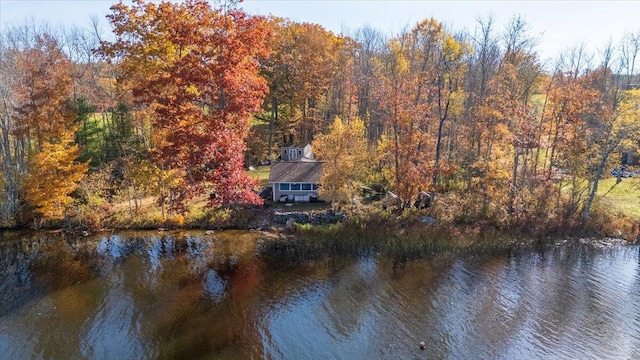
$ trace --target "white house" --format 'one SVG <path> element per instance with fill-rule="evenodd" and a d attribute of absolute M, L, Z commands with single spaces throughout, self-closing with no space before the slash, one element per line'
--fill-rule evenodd
<path fill-rule="evenodd" d="M 273 201 L 283 201 L 292 202 L 296 201 L 303 202 L 313 201 L 318 199 L 318 189 L 320 185 L 320 179 L 322 175 L 322 162 L 305 160 L 297 161 L 279 161 L 271 164 L 269 178 L 269 182 L 273 188 Z"/>
<path fill-rule="evenodd" d="M 281 155 L 280 157 L 282 161 L 293 161 L 303 159 L 313 160 L 314 156 L 311 150 L 311 144 L 301 145 L 295 145 L 283 146 L 281 149 Z"/>
<path fill-rule="evenodd" d="M 315 161 L 310 144 L 304 145 L 291 145 L 282 147 L 281 152 L 280 161 L 272 162 L 268 181 L 271 185 L 273 190 L 273 201 L 302 202 L 307 201 L 314 201 L 318 199 L 318 190 L 322 173 L 322 162 Z"/>

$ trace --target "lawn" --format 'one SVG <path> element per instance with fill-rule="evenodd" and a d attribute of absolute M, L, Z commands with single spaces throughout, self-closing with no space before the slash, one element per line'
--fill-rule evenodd
<path fill-rule="evenodd" d="M 302 202 L 298 203 L 294 203 L 288 206 L 283 203 L 273 203 L 273 208 L 277 210 L 286 212 L 293 211 L 311 211 L 318 210 L 318 211 L 330 209 L 332 204 L 323 201 L 323 202 L 310 203 Z"/>
<path fill-rule="evenodd" d="M 259 189 L 263 189 L 264 187 L 268 186 L 268 180 L 270 168 L 269 164 L 264 166 L 260 166 L 256 167 L 254 171 L 248 171 L 248 174 L 252 177 L 259 180 Z"/>
<path fill-rule="evenodd" d="M 616 184 L 616 178 L 614 177 L 604 178 L 599 184 L 598 191 L 598 195 L 603 197 L 604 203 L 609 205 L 614 210 L 616 210 L 636 220 L 640 221 L 640 177 L 637 176 L 633 178 L 623 178 L 619 184 Z"/>

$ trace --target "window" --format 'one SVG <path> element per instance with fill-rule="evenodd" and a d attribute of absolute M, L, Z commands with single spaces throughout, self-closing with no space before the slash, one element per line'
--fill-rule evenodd
<path fill-rule="evenodd" d="M 313 190 L 318 190 L 319 186 L 318 184 L 313 184 Z"/>
<path fill-rule="evenodd" d="M 291 184 L 287 183 L 280 183 L 279 186 L 279 190 L 284 191 L 288 191 L 289 189 L 289 185 Z"/>
<path fill-rule="evenodd" d="M 303 183 L 302 186 L 302 190 L 311 190 L 312 188 L 312 184 L 308 183 Z"/>
<path fill-rule="evenodd" d="M 295 183 L 291 184 L 291 190 L 300 190 L 301 184 L 299 183 Z"/>
<path fill-rule="evenodd" d="M 298 155 L 302 155 L 302 150 L 298 150 Z"/>

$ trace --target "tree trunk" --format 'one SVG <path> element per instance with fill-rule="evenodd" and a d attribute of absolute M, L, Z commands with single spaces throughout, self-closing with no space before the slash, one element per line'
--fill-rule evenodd
<path fill-rule="evenodd" d="M 514 204 L 517 191 L 517 177 L 519 161 L 518 149 L 516 146 L 515 150 L 513 170 L 512 178 L 512 182 L 510 187 L 509 206 L 509 214 L 514 214 Z"/>
<path fill-rule="evenodd" d="M 604 171 L 605 166 L 611 152 L 605 151 L 602 155 L 601 160 L 597 167 L 596 171 L 596 175 L 594 179 L 593 185 L 583 211 L 582 222 L 583 226 L 585 225 L 590 215 L 590 210 L 598 188 L 599 182 L 601 178 Z"/>
<path fill-rule="evenodd" d="M 436 185 L 438 176 L 441 150 L 441 144 L 442 134 L 444 122 L 445 119 L 441 118 L 439 122 L 437 137 L 435 158 L 434 167 L 433 181 L 432 182 L 434 186 Z"/>
<path fill-rule="evenodd" d="M 1 142 L 3 161 L 3 171 L 5 180 L 6 202 L 3 211 L 2 217 L 5 222 L 14 220 L 17 206 L 18 196 L 18 185 L 15 178 L 16 170 L 13 165 L 12 167 L 13 158 L 11 153 L 9 133 L 10 115 L 9 116 L 7 105 L 5 100 L 5 107 L 0 126 L 2 133 L 2 144 Z"/>
<path fill-rule="evenodd" d="M 268 150 L 267 160 L 268 159 L 270 163 L 272 159 L 273 139 L 274 125 L 278 120 L 278 106 L 276 97 L 272 96 L 271 100 L 272 103 L 271 116 L 269 124 Z"/>

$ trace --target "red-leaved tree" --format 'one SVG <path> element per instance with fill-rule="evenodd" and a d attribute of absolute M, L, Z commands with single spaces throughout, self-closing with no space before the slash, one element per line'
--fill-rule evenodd
<path fill-rule="evenodd" d="M 165 187 L 160 198 L 161 203 L 168 203 L 171 209 L 183 212 L 186 200 L 207 190 L 216 193 L 209 203 L 213 206 L 237 202 L 259 203 L 260 199 L 252 190 L 254 183 L 243 170 L 244 140 L 248 134 L 251 114 L 259 110 L 267 88 L 265 81 L 258 75 L 258 59 L 268 56 L 268 49 L 265 43 L 267 29 L 264 19 L 250 16 L 228 4 L 223 8 L 214 9 L 205 0 L 190 0 L 183 3 L 147 3 L 137 0 L 129 7 L 121 3 L 112 7 L 113 14 L 108 16 L 115 29 L 116 41 L 102 43 L 101 52 L 120 66 L 120 81 L 130 89 L 138 107 L 145 107 L 151 114 L 152 142 L 150 155 L 160 169 L 179 178 Z"/>

